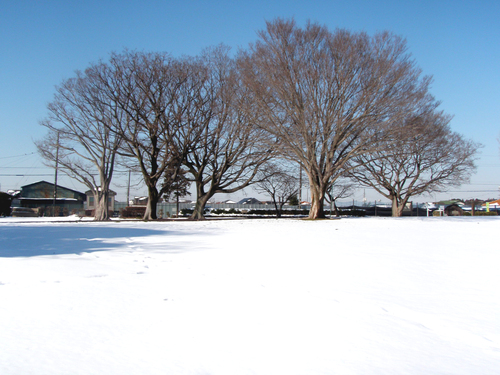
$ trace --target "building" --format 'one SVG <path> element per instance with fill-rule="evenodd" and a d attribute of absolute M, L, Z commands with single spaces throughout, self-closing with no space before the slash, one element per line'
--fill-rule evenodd
<path fill-rule="evenodd" d="M 447 216 L 462 216 L 464 215 L 464 211 L 462 207 L 458 204 L 454 203 L 449 205 L 444 208 L 444 211 Z"/>
<path fill-rule="evenodd" d="M 240 204 L 261 204 L 261 202 L 255 198 L 244 198 L 237 203 Z"/>
<path fill-rule="evenodd" d="M 28 185 L 22 186 L 20 193 L 15 197 L 20 207 L 30 208 L 38 210 L 40 216 L 53 214 L 52 210 L 54 206 L 54 184 L 46 181 L 40 181 Z M 83 210 L 86 199 L 86 194 L 78 191 L 57 185 L 55 205 L 56 216 L 65 216 L 77 213 Z"/>
<path fill-rule="evenodd" d="M 86 209 L 89 210 L 95 210 L 95 205 L 93 191 L 89 190 L 85 193 L 87 198 L 86 201 Z M 112 214 L 115 210 L 115 197 L 117 193 L 111 190 L 109 190 L 108 203 L 108 208 L 110 213 Z"/>
<path fill-rule="evenodd" d="M 500 199 L 497 200 L 486 202 L 483 204 L 482 203 L 482 208 L 486 210 L 495 210 L 495 211 L 500 209 Z"/>

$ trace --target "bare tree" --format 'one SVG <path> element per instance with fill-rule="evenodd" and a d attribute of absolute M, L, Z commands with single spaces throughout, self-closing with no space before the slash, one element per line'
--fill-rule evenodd
<path fill-rule="evenodd" d="M 51 166 L 55 165 L 56 159 L 60 170 L 88 187 L 94 196 L 95 207 L 94 220 L 106 220 L 110 218 L 108 204 L 109 192 L 118 150 L 122 141 L 121 137 L 110 130 L 127 122 L 126 117 L 113 101 L 102 95 L 102 87 L 92 73 L 92 68 L 82 72 L 77 72 L 76 77 L 66 80 L 57 88 L 54 100 L 48 104 L 49 116 L 40 123 L 49 130 L 46 137 L 39 141 L 35 142 L 39 152 L 46 162 Z M 101 69 L 99 64 L 95 69 Z"/>
<path fill-rule="evenodd" d="M 420 71 L 407 54 L 405 40 L 386 32 L 370 37 L 364 33 L 354 33 L 344 30 L 337 30 L 333 33 L 318 24 L 308 23 L 304 29 L 299 28 L 295 22 L 278 19 L 267 23 L 267 28 L 259 33 L 260 39 L 246 51 L 241 52 L 239 61 L 254 104 L 253 113 L 259 116 L 255 121 L 280 142 L 280 151 L 284 157 L 299 163 L 308 175 L 312 203 L 309 218 L 324 218 L 324 200 L 327 189 L 340 176 L 345 165 L 352 157 L 365 153 L 373 148 L 373 138 L 388 124 L 395 121 L 426 93 L 430 78 L 420 78 Z"/>
<path fill-rule="evenodd" d="M 196 107 L 190 111 L 189 122 L 185 127 L 191 131 L 192 140 L 190 151 L 186 156 L 184 164 L 192 176 L 196 187 L 196 204 L 190 219 L 195 220 L 200 220 L 204 218 L 203 214 L 206 204 L 211 197 L 218 193 L 233 193 L 250 185 L 258 171 L 260 166 L 270 158 L 272 154 L 268 147 L 263 147 L 263 140 L 264 132 L 252 125 L 245 109 L 247 99 L 242 90 L 234 62 L 228 55 L 228 49 L 222 46 L 206 50 L 201 58 L 210 73 L 209 78 L 205 83 L 204 96 L 197 103 Z"/>
<path fill-rule="evenodd" d="M 374 152 L 356 157 L 350 175 L 362 184 L 373 188 L 392 202 L 392 216 L 401 216 L 405 206 L 412 196 L 446 190 L 450 186 L 457 186 L 468 181 L 475 168 L 474 161 L 479 145 L 450 130 L 449 124 L 451 117 L 432 108 L 428 108 L 421 113 L 413 114 L 396 126 L 391 140 L 386 143 L 384 147 Z"/>
<path fill-rule="evenodd" d="M 333 185 L 327 190 L 326 200 L 333 208 L 335 212 L 335 216 L 338 217 L 340 216 L 336 202 L 339 199 L 346 198 L 352 195 L 355 189 L 355 184 L 349 180 L 342 177 L 337 179 Z"/>
<path fill-rule="evenodd" d="M 196 97 L 196 89 L 200 86 L 197 80 L 198 71 L 196 65 L 187 59 L 175 59 L 164 53 L 143 53 L 126 51 L 121 54 L 112 54 L 109 63 L 98 74 L 109 98 L 114 101 L 127 116 L 128 121 L 121 123 L 119 127 L 114 129 L 124 140 L 120 153 L 124 156 L 130 158 L 132 168 L 140 171 L 148 190 L 148 203 L 144 219 L 153 220 L 157 218 L 156 207 L 160 197 L 165 189 L 157 185 L 168 168 L 174 173 L 173 180 L 180 169 L 182 161 L 188 151 L 187 145 L 179 135 L 179 130 L 184 126 L 186 105 Z"/>
<path fill-rule="evenodd" d="M 270 164 L 261 170 L 257 176 L 257 181 L 254 188 L 257 191 L 269 195 L 275 207 L 277 218 L 281 217 L 282 213 L 283 207 L 291 198 L 297 194 L 298 190 L 298 182 L 296 177 L 291 175 L 286 169 L 282 168 L 275 164 Z"/>
<path fill-rule="evenodd" d="M 176 216 L 179 212 L 179 198 L 191 194 L 188 190 L 191 184 L 191 182 L 187 176 L 188 171 L 182 168 L 177 172 L 173 169 L 177 168 L 178 163 L 174 162 L 165 172 L 162 189 L 164 195 L 164 199 L 168 201 L 173 197 L 176 202 Z"/>

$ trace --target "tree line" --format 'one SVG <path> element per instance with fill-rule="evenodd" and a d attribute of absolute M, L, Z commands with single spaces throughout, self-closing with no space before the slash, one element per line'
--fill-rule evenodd
<path fill-rule="evenodd" d="M 466 181 L 475 169 L 474 161 L 479 145 L 452 131 L 449 125 L 451 117 L 438 109 L 439 103 L 430 93 L 431 77 L 424 76 L 408 52 L 405 40 L 387 31 L 372 36 L 340 29 L 331 32 L 324 26 L 311 22 L 301 29 L 294 20 L 275 19 L 266 23 L 266 28 L 259 32 L 256 42 L 234 54 L 224 45 L 212 47 L 193 57 L 174 57 L 168 53 L 128 51 L 111 54 L 108 60 L 94 63 L 57 86 L 53 101 L 48 104 L 48 116 L 40 123 L 48 129 L 47 135 L 35 144 L 47 164 L 58 164 L 65 173 L 85 184 L 94 194 L 96 205 L 95 220 L 109 219 L 107 203 L 114 169 L 119 164 L 140 172 L 148 191 L 148 203 L 144 219 L 156 220 L 156 206 L 161 196 L 172 193 L 172 186 L 186 179 L 195 185 L 196 203 L 191 219 L 202 219 L 206 202 L 217 193 L 232 193 L 257 183 L 266 191 L 265 181 L 289 181 L 281 166 L 300 166 L 309 180 L 311 195 L 310 219 L 324 218 L 324 199 L 335 199 L 335 193 L 349 180 L 372 187 L 393 202 L 393 216 L 399 216 L 410 196 L 440 190 Z"/>

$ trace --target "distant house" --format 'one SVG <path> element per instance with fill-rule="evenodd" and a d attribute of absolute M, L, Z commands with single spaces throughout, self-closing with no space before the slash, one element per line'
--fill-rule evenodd
<path fill-rule="evenodd" d="M 486 202 L 481 206 L 485 209 L 487 208 L 497 210 L 500 208 L 500 199 L 492 201 L 488 202 Z"/>
<path fill-rule="evenodd" d="M 255 198 L 246 198 L 239 201 L 238 204 L 261 204 L 261 202 Z"/>
<path fill-rule="evenodd" d="M 447 216 L 463 216 L 464 212 L 463 208 L 458 204 L 454 204 L 451 204 L 445 207 L 444 211 Z"/>
<path fill-rule="evenodd" d="M 41 214 L 45 214 L 52 213 L 52 208 L 54 204 L 54 184 L 46 181 L 40 181 L 28 185 L 22 186 L 19 195 L 15 198 L 18 200 L 21 207 L 38 209 Z M 68 215 L 83 210 L 86 199 L 86 194 L 72 189 L 57 185 L 55 202 L 56 212 L 60 215 Z"/>
<path fill-rule="evenodd" d="M 142 196 L 140 197 L 134 197 L 132 203 L 132 205 L 137 206 L 146 206 L 148 202 L 148 197 L 146 196 Z"/>
<path fill-rule="evenodd" d="M 89 190 L 85 193 L 87 197 L 86 204 L 86 208 L 89 210 L 94 210 L 95 208 L 94 196 L 91 190 Z M 111 214 L 115 209 L 115 196 L 118 194 L 110 189 L 109 193 L 108 202 L 108 208 Z"/>

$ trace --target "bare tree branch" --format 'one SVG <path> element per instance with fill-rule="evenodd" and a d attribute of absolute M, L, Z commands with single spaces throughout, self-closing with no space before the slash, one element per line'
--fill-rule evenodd
<path fill-rule="evenodd" d="M 156 219 L 156 204 L 163 193 L 164 187 L 158 187 L 160 179 L 169 168 L 175 176 L 179 171 L 182 162 L 189 148 L 179 133 L 186 120 L 186 105 L 196 99 L 196 93 L 200 85 L 197 79 L 199 71 L 196 62 L 186 59 L 175 59 L 164 53 L 144 53 L 125 51 L 121 54 L 112 54 L 109 63 L 102 69 L 95 73 L 104 87 L 108 98 L 114 101 L 126 115 L 128 120 L 112 130 L 125 139 L 120 153 L 131 161 L 131 167 L 141 172 L 148 190 L 148 203 L 144 219 Z"/>
<path fill-rule="evenodd" d="M 267 29 L 259 33 L 260 39 L 251 47 L 249 52 L 241 51 L 239 61 L 247 86 L 251 91 L 257 123 L 281 142 L 280 151 L 284 157 L 297 162 L 302 165 L 308 175 L 312 202 L 310 218 L 324 217 L 323 203 L 326 191 L 333 181 L 340 176 L 345 165 L 351 158 L 369 151 L 374 147 L 373 139 L 380 136 L 380 131 L 396 120 L 426 94 L 430 78 L 420 78 L 420 71 L 406 52 L 405 40 L 388 33 L 381 33 L 371 37 L 363 33 L 352 33 L 345 30 L 337 30 L 332 33 L 325 27 L 309 22 L 304 29 L 299 28 L 295 22 L 278 19 L 267 23 Z"/>
<path fill-rule="evenodd" d="M 278 218 L 282 215 L 283 206 L 294 196 L 297 194 L 299 187 L 297 178 L 284 168 L 275 163 L 273 164 L 268 164 L 261 170 L 257 176 L 257 181 L 254 188 L 258 192 L 267 194 L 273 202 Z"/>
<path fill-rule="evenodd" d="M 94 216 L 96 220 L 109 220 L 108 200 L 111 182 L 118 151 L 122 142 L 121 136 L 110 130 L 126 122 L 126 117 L 113 100 L 102 95 L 102 87 L 90 70 L 83 72 L 77 72 L 76 77 L 66 80 L 56 88 L 56 93 L 53 101 L 48 104 L 49 116 L 40 123 L 50 131 L 45 138 L 35 143 L 39 152 L 46 162 L 51 166 L 56 163 L 57 150 L 59 150 L 57 160 L 60 169 L 69 176 L 83 183 L 92 191 L 96 208 Z M 94 69 L 99 69 L 101 65 L 95 65 Z"/>
<path fill-rule="evenodd" d="M 475 159 L 479 145 L 450 130 L 449 123 L 452 118 L 436 110 L 437 102 L 424 107 L 420 112 L 409 115 L 400 123 L 394 125 L 391 131 L 392 137 L 385 142 L 380 149 L 365 155 L 360 155 L 352 160 L 352 169 L 348 174 L 362 184 L 373 188 L 392 202 L 392 208 L 393 216 L 401 216 L 404 207 L 411 197 L 426 193 L 442 191 L 451 186 L 457 186 L 468 181 L 470 176 L 475 170 Z"/>
<path fill-rule="evenodd" d="M 233 193 L 250 185 L 257 173 L 260 166 L 272 156 L 272 151 L 267 147 L 263 147 L 265 133 L 253 125 L 250 121 L 244 106 L 248 105 L 247 98 L 242 90 L 234 62 L 228 55 L 227 48 L 220 46 L 204 52 L 202 58 L 209 75 L 205 83 L 203 100 L 199 101 L 203 106 L 191 111 L 196 115 L 190 116 L 185 128 L 190 130 L 192 139 L 190 152 L 186 156 L 184 164 L 192 176 L 196 187 L 196 204 L 191 219 L 196 220 L 203 219 L 204 208 L 209 199 L 217 193 Z"/>

